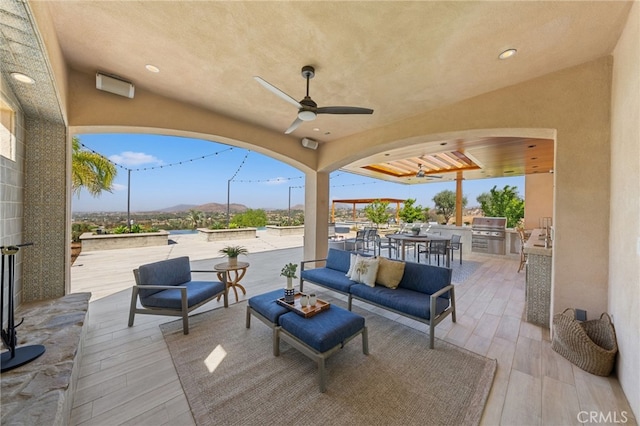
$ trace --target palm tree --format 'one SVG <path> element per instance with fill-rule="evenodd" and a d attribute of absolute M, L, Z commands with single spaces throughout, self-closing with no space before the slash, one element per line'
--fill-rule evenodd
<path fill-rule="evenodd" d="M 117 173 L 115 165 L 101 155 L 81 148 L 80 138 L 74 136 L 72 139 L 72 190 L 74 194 L 78 194 L 83 187 L 94 197 L 98 197 L 102 191 L 112 192 L 113 186 L 113 181 Z"/>
<path fill-rule="evenodd" d="M 193 229 L 196 229 L 200 223 L 204 221 L 205 217 L 204 212 L 199 211 L 192 209 L 191 209 L 188 214 L 187 221 L 192 225 Z"/>

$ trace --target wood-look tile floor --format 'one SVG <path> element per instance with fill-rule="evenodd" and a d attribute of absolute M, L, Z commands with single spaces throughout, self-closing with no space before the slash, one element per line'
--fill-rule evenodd
<path fill-rule="evenodd" d="M 517 273 L 519 258 L 471 254 L 465 258 L 483 263 L 465 282 L 456 285 L 457 324 L 447 319 L 436 328 L 436 337 L 498 361 L 497 373 L 481 421 L 482 425 L 579 425 L 585 414 L 578 418 L 580 412 L 616 413 L 619 420 L 624 412 L 628 425 L 638 424 L 616 378 L 595 376 L 580 370 L 551 349 L 549 330 L 524 322 L 525 290 L 524 273 Z M 107 267 L 92 264 L 90 258 L 85 257 L 81 272 L 72 271 L 72 292 L 91 291 L 99 287 L 101 297 L 90 304 L 87 335 L 83 343 L 83 353 L 72 412 L 72 425 L 194 425 L 189 407 L 158 325 L 178 318 L 137 314 L 134 327 L 127 327 L 132 277 L 129 263 L 122 268 L 115 262 Z M 242 299 L 281 287 L 280 269 L 286 262 L 301 260 L 301 247 L 252 254 L 250 269 L 243 282 L 248 292 Z M 425 325 L 360 303 L 363 307 L 426 332 Z M 200 311 L 216 308 L 223 303 L 214 301 L 202 307 Z M 137 257 L 131 262 L 146 263 L 144 258 Z M 390 417 L 385 423 L 393 424 L 393 413 Z"/>

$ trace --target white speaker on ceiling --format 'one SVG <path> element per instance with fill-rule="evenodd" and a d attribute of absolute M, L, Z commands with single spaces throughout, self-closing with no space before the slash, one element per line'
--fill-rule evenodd
<path fill-rule="evenodd" d="M 101 90 L 125 97 L 130 98 L 134 97 L 135 88 L 133 83 L 122 79 L 115 76 L 105 74 L 98 72 L 96 75 L 96 88 Z"/>
<path fill-rule="evenodd" d="M 301 142 L 302 146 L 306 148 L 315 150 L 318 146 L 318 142 L 312 139 L 308 138 L 304 137 L 306 138 L 302 138 Z"/>

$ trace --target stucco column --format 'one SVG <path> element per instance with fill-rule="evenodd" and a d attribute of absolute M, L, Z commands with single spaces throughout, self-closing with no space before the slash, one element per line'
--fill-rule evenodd
<path fill-rule="evenodd" d="M 328 243 L 329 201 L 329 173 L 325 172 L 311 172 L 306 173 L 305 186 L 305 213 L 304 236 L 304 259 L 314 259 L 323 258 L 327 255 Z"/>

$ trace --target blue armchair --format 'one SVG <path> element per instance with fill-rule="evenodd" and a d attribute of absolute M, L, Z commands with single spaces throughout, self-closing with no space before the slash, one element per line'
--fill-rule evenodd
<path fill-rule="evenodd" d="M 133 287 L 128 326 L 133 326 L 135 313 L 144 314 L 179 316 L 183 318 L 183 333 L 188 335 L 188 313 L 210 301 L 215 297 L 224 296 L 224 306 L 228 308 L 228 294 L 226 282 L 212 281 L 192 281 L 190 272 L 216 272 L 214 271 L 191 271 L 188 256 L 176 258 L 143 265 L 133 271 L 136 283 Z M 137 306 L 138 297 L 142 308 Z"/>

